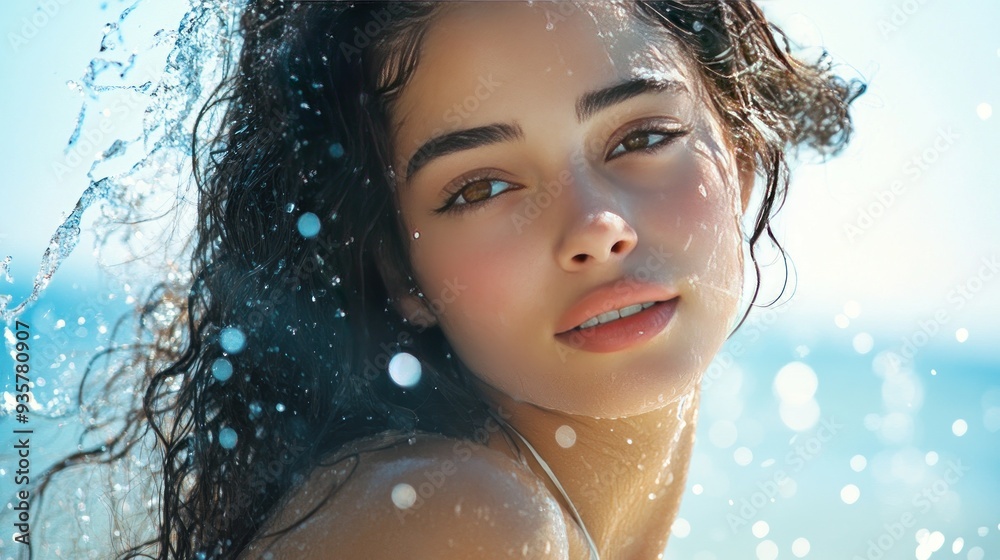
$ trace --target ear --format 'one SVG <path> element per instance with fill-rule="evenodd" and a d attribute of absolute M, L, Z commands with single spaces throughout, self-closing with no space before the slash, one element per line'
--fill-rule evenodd
<path fill-rule="evenodd" d="M 407 293 L 399 297 L 393 297 L 393 302 L 398 312 L 409 322 L 423 328 L 427 328 L 437 323 L 437 318 L 423 300 L 417 296 L 412 294 Z"/>
<path fill-rule="evenodd" d="M 381 254 L 375 257 L 376 267 L 386 287 L 392 302 L 397 312 L 409 322 L 423 328 L 434 326 L 437 322 L 437 318 L 432 309 L 426 303 L 424 299 L 414 293 L 410 293 L 411 287 L 410 283 L 403 279 L 399 271 L 386 263 L 390 262 L 385 254 Z"/>

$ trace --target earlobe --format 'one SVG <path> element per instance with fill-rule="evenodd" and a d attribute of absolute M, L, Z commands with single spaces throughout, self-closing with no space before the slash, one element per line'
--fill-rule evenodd
<path fill-rule="evenodd" d="M 427 328 L 437 324 L 437 318 L 418 296 L 408 294 L 393 300 L 396 307 L 401 316 L 411 323 L 423 328 Z"/>

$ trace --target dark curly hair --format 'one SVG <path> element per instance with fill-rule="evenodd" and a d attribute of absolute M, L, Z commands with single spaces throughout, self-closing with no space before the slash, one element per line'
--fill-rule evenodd
<path fill-rule="evenodd" d="M 441 5 L 433 2 L 305 2 L 250 0 L 241 19 L 239 59 L 199 116 L 198 130 L 211 129 L 211 142 L 194 144 L 194 167 L 199 196 L 190 285 L 160 283 L 138 313 L 141 345 L 129 349 L 134 358 L 117 372 L 118 377 L 140 371 L 142 403 L 126 414 L 126 428 L 99 447 L 75 453 L 45 473 L 42 491 L 52 475 L 76 464 L 119 461 L 151 431 L 155 434 L 158 526 L 155 537 L 129 548 L 120 558 L 235 558 L 255 539 L 286 497 L 314 468 L 351 443 L 377 435 L 407 436 L 417 430 L 474 440 L 489 411 L 459 367 L 440 328 L 421 328 L 396 313 L 392 298 L 415 289 L 405 233 L 396 206 L 389 143 L 389 111 L 417 65 L 421 39 Z M 788 182 L 788 157 L 802 145 L 829 156 L 843 149 L 852 131 L 848 107 L 865 86 L 835 76 L 826 57 L 811 63 L 794 58 L 783 35 L 751 1 L 710 0 L 629 1 L 632 16 L 669 30 L 696 65 L 738 153 L 755 165 L 765 191 L 750 239 L 751 254 L 765 235 L 780 249 L 768 223 L 784 200 Z M 404 350 L 420 358 L 424 377 L 415 388 L 400 388 L 384 374 L 389 357 Z M 177 320 L 165 326 L 147 320 L 165 306 L 178 306 Z M 301 220 L 317 217 L 323 225 L 317 236 L 305 237 L 297 230 Z"/>

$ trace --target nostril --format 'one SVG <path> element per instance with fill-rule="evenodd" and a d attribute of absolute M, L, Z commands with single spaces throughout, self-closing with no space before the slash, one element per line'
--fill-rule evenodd
<path fill-rule="evenodd" d="M 613 245 L 611 249 L 611 253 L 617 253 L 622 251 L 626 249 L 627 242 L 623 240 L 620 240 Z"/>
<path fill-rule="evenodd" d="M 582 263 L 586 262 L 586 261 L 588 257 L 586 254 L 578 254 L 573 257 L 573 260 L 577 262 Z"/>

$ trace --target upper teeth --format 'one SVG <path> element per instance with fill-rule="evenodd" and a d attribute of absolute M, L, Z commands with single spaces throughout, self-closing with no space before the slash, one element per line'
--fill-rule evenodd
<path fill-rule="evenodd" d="M 586 321 L 576 328 L 583 329 L 592 327 L 598 324 L 602 324 L 635 314 L 642 310 L 652 306 L 657 302 L 647 302 L 640 304 L 636 304 L 625 307 L 618 310 L 609 311 L 601 314 Z"/>

